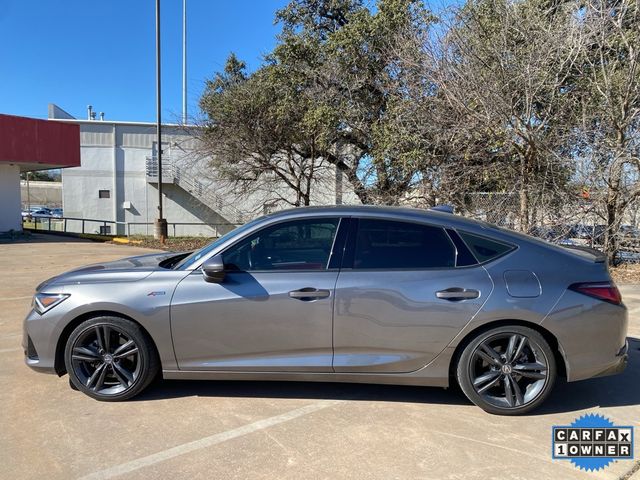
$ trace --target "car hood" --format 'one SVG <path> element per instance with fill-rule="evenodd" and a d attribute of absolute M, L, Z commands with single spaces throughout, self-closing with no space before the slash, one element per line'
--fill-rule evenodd
<path fill-rule="evenodd" d="M 54 285 L 80 284 L 91 283 L 124 282 L 132 282 L 141 280 L 150 275 L 153 271 L 161 269 L 160 264 L 163 261 L 180 254 L 173 252 L 164 252 L 124 258 L 115 261 L 93 264 L 81 267 L 61 274 L 51 278 L 41 283 L 35 290 L 40 291 L 46 287 Z"/>

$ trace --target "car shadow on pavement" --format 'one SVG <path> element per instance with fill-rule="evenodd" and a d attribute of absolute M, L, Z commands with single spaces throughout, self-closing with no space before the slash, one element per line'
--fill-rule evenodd
<path fill-rule="evenodd" d="M 319 399 L 392 402 L 432 404 L 471 405 L 457 386 L 447 389 L 433 387 L 332 383 L 295 382 L 229 381 L 196 381 L 166 380 L 157 382 L 144 392 L 130 401 L 145 401 L 196 396 L 206 397 Z M 619 375 L 592 379 L 579 382 L 568 383 L 563 379 L 559 379 L 550 397 L 541 407 L 534 411 L 529 415 L 543 415 L 583 410 L 599 406 L 608 407 L 640 405 L 640 339 L 629 338 L 629 363 L 625 371 Z"/>
<path fill-rule="evenodd" d="M 455 389 L 407 386 L 317 382 L 261 381 L 214 381 L 164 380 L 157 383 L 147 390 L 130 401 L 143 401 L 194 396 L 209 397 L 254 398 L 281 398 L 294 399 L 371 401 L 462 405 L 470 403 Z"/>

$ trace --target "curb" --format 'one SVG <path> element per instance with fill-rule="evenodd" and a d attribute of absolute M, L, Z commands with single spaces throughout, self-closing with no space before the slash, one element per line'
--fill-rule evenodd
<path fill-rule="evenodd" d="M 139 240 L 130 240 L 129 238 L 123 237 L 116 237 L 112 239 L 113 244 L 114 243 L 121 244 L 142 244 L 143 242 Z"/>

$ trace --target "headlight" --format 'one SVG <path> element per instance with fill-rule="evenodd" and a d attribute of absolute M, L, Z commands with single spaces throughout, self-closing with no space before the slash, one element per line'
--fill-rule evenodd
<path fill-rule="evenodd" d="M 33 302 L 33 306 L 35 311 L 41 315 L 47 311 L 51 309 L 62 302 L 71 295 L 67 294 L 59 294 L 37 293 L 34 297 Z"/>

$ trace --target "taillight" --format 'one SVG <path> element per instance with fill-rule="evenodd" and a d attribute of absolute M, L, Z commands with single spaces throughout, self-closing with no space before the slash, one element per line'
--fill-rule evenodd
<path fill-rule="evenodd" d="M 569 289 L 603 301 L 617 305 L 622 304 L 622 297 L 615 283 L 611 282 L 592 282 L 588 283 L 579 283 L 571 285 Z"/>

